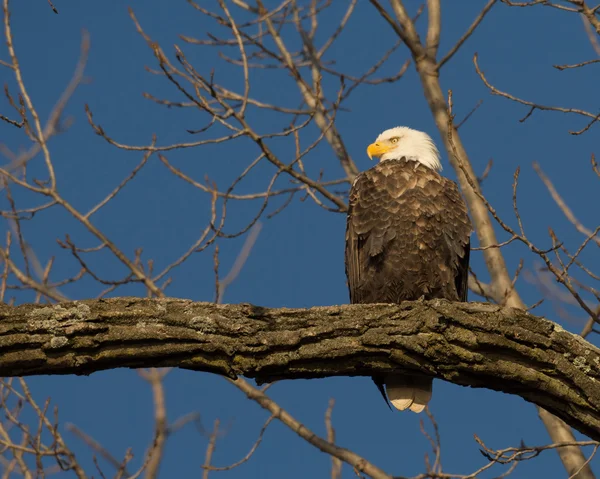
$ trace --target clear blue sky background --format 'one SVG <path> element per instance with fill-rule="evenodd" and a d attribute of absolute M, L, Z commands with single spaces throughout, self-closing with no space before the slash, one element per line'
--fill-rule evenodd
<path fill-rule="evenodd" d="M 528 235 L 542 248 L 552 245 L 546 231 L 550 225 L 572 250 L 584 238 L 566 221 L 530 166 L 538 161 L 582 222 L 592 229 L 598 224 L 598 178 L 590 171 L 590 154 L 598 152 L 598 125 L 578 138 L 567 133 L 582 128 L 588 121 L 572 115 L 535 112 L 526 123 L 519 122 L 528 109 L 491 95 L 475 73 L 471 57 L 477 51 L 486 76 L 499 88 L 531 101 L 597 111 L 598 64 L 561 73 L 551 66 L 595 58 L 579 16 L 547 8 L 513 9 L 497 4 L 477 32 L 442 70 L 442 88 L 454 90 L 455 111 L 459 120 L 482 98 L 483 104 L 460 131 L 476 171 L 481 173 L 491 157 L 495 166 L 483 186 L 486 196 L 510 224 L 516 225 L 511 208 L 511 186 L 514 170 L 521 166 L 520 207 Z M 142 154 L 115 149 L 93 133 L 85 118 L 84 104 L 89 104 L 97 120 L 118 142 L 147 145 L 155 132 L 161 145 L 197 139 L 185 131 L 202 127 L 207 119 L 195 110 L 167 109 L 142 98 L 142 92 L 178 101 L 183 98 L 167 80 L 144 71 L 144 66 L 157 67 L 151 51 L 135 30 L 124 2 L 54 1 L 61 12 L 55 16 L 45 2 L 12 1 L 14 37 L 27 87 L 42 117 L 46 118 L 70 77 L 77 60 L 82 28 L 90 32 L 92 44 L 86 83 L 79 88 L 65 112 L 76 120 L 70 130 L 50 143 L 61 191 L 83 212 L 103 198 L 138 162 Z M 303 307 L 348 303 L 343 261 L 345 215 L 326 212 L 312 202 L 295 199 L 290 207 L 264 225 L 254 249 L 238 279 L 226 291 L 224 302 L 247 302 L 265 306 Z M 279 382 L 269 390 L 274 400 L 318 434 L 325 435 L 323 417 L 329 398 L 335 397 L 334 421 L 339 445 L 351 449 L 393 474 L 407 476 L 424 471 L 423 456 L 431 449 L 419 429 L 420 415 L 390 413 L 367 377 Z M 95 223 L 130 257 L 139 246 L 160 270 L 190 246 L 207 223 L 209 197 L 174 177 L 154 158 L 117 200 L 94 217 Z M 138 466 L 152 437 L 152 404 L 149 386 L 132 370 L 117 370 L 84 377 L 34 377 L 28 381 L 38 400 L 49 396 L 60 409 L 61 421 L 75 423 L 120 458 L 132 446 Z M 440 425 L 445 471 L 466 474 L 486 463 L 472 437 L 475 433 L 493 448 L 550 442 L 533 406 L 517 397 L 482 389 L 463 388 L 437 380 L 430 406 Z M 245 456 L 268 414 L 220 377 L 175 369 L 165 379 L 169 420 L 198 411 L 207 430 L 218 417 L 227 430 L 217 444 L 213 464 L 226 465 Z M 364 148 L 383 130 L 401 124 L 428 131 L 441 144 L 413 67 L 396 85 L 365 86 L 354 93 L 335 122 L 360 170 L 370 167 Z M 183 1 L 148 0 L 130 3 L 145 30 L 173 60 L 173 43 L 183 46 L 189 58 L 204 75 L 215 67 L 216 80 L 239 89 L 239 70 L 223 64 L 212 49 L 183 45 L 179 33 L 205 39 L 207 30 L 220 36 L 226 33 Z M 237 469 L 210 475 L 229 478 L 326 477 L 330 459 L 305 443 L 279 423 L 271 425 L 255 457 Z M 347 29 L 327 55 L 341 71 L 360 76 L 397 38 L 366 0 L 361 0 Z M 166 153 L 170 161 L 201 182 L 206 174 L 224 189 L 258 153 L 246 140 L 229 144 Z M 67 233 L 83 248 L 98 244 L 62 211 L 44 212 L 25 225 L 25 235 L 43 264 L 56 255 L 55 281 L 78 271 L 78 266 L 55 242 Z M 191 424 L 170 439 L 160 477 L 198 477 L 208 439 Z M 168 295 L 210 302 L 214 298 L 212 249 L 193 257 L 174 273 Z M 252 94 L 259 99 L 297 108 L 300 96 L 288 74 L 260 70 L 253 79 Z M 441 53 L 445 53 L 464 32 L 485 2 L 444 1 Z M 566 477 L 556 454 L 551 451 L 534 462 L 521 464 L 512 477 Z M 328 179 L 341 177 L 342 171 L 325 142 L 304 161 L 313 174 L 323 168 Z M 537 311 L 578 333 L 587 319 L 581 311 L 567 306 L 568 318 L 557 314 L 557 305 L 548 299 Z M 229 208 L 226 232 L 236 232 L 261 205 L 239 202 Z M 525 271 L 533 273 L 541 262 L 519 245 L 505 248 L 509 269 L 515 271 L 521 257 L 525 258 Z M 321 18 L 320 42 L 337 26 L 346 2 L 339 1 Z M 240 186 L 239 192 L 261 191 L 275 170 L 266 165 Z M 0 141 L 13 150 L 28 146 L 27 139 L 10 125 L 0 124 Z M 91 261 L 100 275 L 117 279 L 124 271 L 107 253 Z M 229 271 L 244 239 L 220 241 L 222 272 Z M 92 280 L 85 280 L 61 291 L 72 299 L 95 297 L 100 290 Z M 251 121 L 260 132 L 280 129 L 286 122 L 274 115 L 252 114 Z M 540 299 L 540 290 L 522 275 L 517 285 L 521 295 L 530 306 Z M 66 431 L 65 437 L 92 475 L 91 451 Z M 392 74 L 409 55 L 401 47 L 381 73 Z M 293 158 L 292 144 L 283 140 L 274 147 L 285 162 Z M 484 281 L 487 277 L 480 252 L 472 254 L 472 266 Z M 598 255 L 591 245 L 587 264 L 598 273 Z M 1 79 L 15 92 L 15 82 L 6 68 Z M 31 171 L 43 174 L 41 156 L 30 165 Z M 120 289 L 119 294 L 144 294 L 138 287 Z M 455 178 L 444 153 L 445 175 Z M 9 114 L 7 100 L 0 99 L 0 112 Z M 338 84 L 329 81 L 327 94 L 334 94 Z M 24 207 L 32 197 L 16 195 Z M 426 23 L 425 15 L 418 22 L 422 34 Z M 288 178 L 281 178 L 277 185 L 288 186 Z M 343 477 L 355 477 L 345 466 Z M 32 298 L 19 295 L 19 303 Z"/>

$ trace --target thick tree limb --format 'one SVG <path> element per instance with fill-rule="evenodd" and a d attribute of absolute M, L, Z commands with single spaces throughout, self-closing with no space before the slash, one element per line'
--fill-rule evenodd
<path fill-rule="evenodd" d="M 247 304 L 219 305 L 174 299 L 115 298 L 45 305 L 0 306 L 0 376 L 19 376 L 42 374 L 89 374 L 96 371 L 120 367 L 149 367 L 172 366 L 227 375 L 253 377 L 262 382 L 285 379 L 384 374 L 410 369 L 462 385 L 487 388 L 518 395 L 548 410 L 593 439 L 600 440 L 600 350 L 580 337 L 566 331 L 556 324 L 520 310 L 481 303 L 452 303 L 444 301 L 406 302 L 400 305 L 355 305 L 320 307 L 308 309 L 270 309 Z"/>

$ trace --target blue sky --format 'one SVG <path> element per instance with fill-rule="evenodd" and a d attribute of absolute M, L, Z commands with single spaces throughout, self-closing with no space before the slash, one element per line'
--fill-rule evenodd
<path fill-rule="evenodd" d="M 459 131 L 476 171 L 481 173 L 491 157 L 495 164 L 482 189 L 507 223 L 517 225 L 512 210 L 512 176 L 520 165 L 520 210 L 528 237 L 542 248 L 552 246 L 546 229 L 551 226 L 571 250 L 584 239 L 561 214 L 530 165 L 537 160 L 581 222 L 593 230 L 598 223 L 598 179 L 590 168 L 590 155 L 597 152 L 597 124 L 581 137 L 568 134 L 583 127 L 588 120 L 569 114 L 536 111 L 526 122 L 519 122 L 527 108 L 490 94 L 475 72 L 471 57 L 478 51 L 480 66 L 494 86 L 527 100 L 597 112 L 597 65 L 560 72 L 551 66 L 596 58 L 579 16 L 549 8 L 511 8 L 497 4 L 476 33 L 441 71 L 442 88 L 452 90 L 458 120 L 483 99 L 483 104 Z M 95 134 L 85 118 L 84 105 L 89 104 L 95 119 L 116 141 L 136 145 L 148 144 L 156 132 L 159 145 L 196 140 L 186 130 L 202 128 L 207 118 L 196 110 L 168 109 L 142 98 L 143 92 L 181 102 L 182 96 L 163 78 L 144 70 L 157 67 L 152 53 L 136 31 L 123 2 L 56 2 L 58 16 L 43 2 L 14 2 L 11 6 L 15 45 L 29 92 L 42 118 L 46 118 L 72 74 L 77 60 L 82 28 L 89 32 L 92 43 L 85 82 L 74 95 L 65 112 L 75 120 L 71 128 L 49 144 L 62 194 L 82 211 L 89 209 L 121 181 L 141 158 L 141 153 L 115 149 Z M 343 261 L 345 217 L 296 198 L 283 213 L 266 220 L 242 273 L 225 293 L 225 303 L 247 302 L 270 307 L 303 307 L 348 303 Z M 334 378 L 281 382 L 269 389 L 274 400 L 318 434 L 325 435 L 323 417 L 330 397 L 337 399 L 333 415 L 339 445 L 354 450 L 391 474 L 409 476 L 424 471 L 423 456 L 431 450 L 419 429 L 419 415 L 390 413 L 367 378 Z M 164 268 L 195 241 L 211 213 L 208 196 L 171 175 L 155 156 L 118 198 L 93 217 L 95 224 L 127 254 L 142 246 L 144 259 L 154 259 L 157 270 Z M 149 386 L 132 370 L 117 370 L 84 377 L 34 377 L 28 381 L 38 400 L 51 397 L 64 422 L 74 423 L 120 457 L 132 446 L 138 465 L 152 435 L 152 404 Z M 515 396 L 436 381 L 431 408 L 440 426 L 444 471 L 466 474 L 485 464 L 472 435 L 476 434 L 493 448 L 550 442 L 533 405 Z M 220 377 L 175 369 L 165 379 L 169 420 L 195 410 L 208 430 L 218 417 L 228 432 L 217 443 L 214 465 L 226 465 L 245 456 L 268 415 Z M 413 67 L 397 83 L 358 88 L 335 120 L 349 152 L 361 171 L 371 166 L 364 149 L 382 130 L 401 124 L 427 131 L 441 144 Z M 223 63 L 214 49 L 183 44 L 178 34 L 205 39 L 207 32 L 223 36 L 226 32 L 183 1 L 149 0 L 130 4 L 144 29 L 173 61 L 173 44 L 181 45 L 190 61 L 205 75 L 214 68 L 216 80 L 236 89 L 241 86 L 239 69 Z M 330 458 L 307 445 L 281 424 L 272 424 L 254 458 L 234 471 L 211 473 L 211 478 L 327 476 Z M 366 0 L 361 0 L 347 28 L 327 54 L 339 70 L 360 76 L 397 38 Z M 79 265 L 56 244 L 68 234 L 81 247 L 97 246 L 97 242 L 64 212 L 53 208 L 24 225 L 24 235 L 43 264 L 56 255 L 54 281 L 76 273 Z M 166 152 L 167 159 L 200 182 L 206 174 L 224 190 L 257 154 L 255 146 L 242 140 L 222 145 Z M 160 477 L 198 477 L 208 439 L 190 424 L 170 439 Z M 214 300 L 212 248 L 196 255 L 175 271 L 167 295 L 201 301 Z M 293 108 L 299 105 L 299 93 L 288 74 L 262 69 L 253 76 L 252 95 Z M 484 2 L 444 3 L 441 54 L 445 53 L 469 26 Z M 520 464 L 512 477 L 565 477 L 556 453 L 550 452 L 533 462 Z M 330 180 L 344 174 L 328 145 L 322 142 L 304 161 L 313 175 L 322 169 Z M 583 311 L 567 306 L 567 319 L 557 313 L 556 304 L 548 300 L 535 311 L 578 333 L 586 320 Z M 226 232 L 236 232 L 259 209 L 260 203 L 234 202 L 228 210 Z M 514 272 L 523 257 L 526 271 L 534 272 L 540 261 L 518 244 L 504 248 L 509 269 Z M 346 2 L 336 2 L 322 17 L 317 42 L 323 42 L 339 23 Z M 241 194 L 264 190 L 275 169 L 265 164 L 238 187 Z M 71 299 L 94 298 L 102 289 L 89 278 L 60 290 Z M 90 260 L 98 273 L 108 278 L 121 277 L 124 268 L 104 252 Z M 219 241 L 222 272 L 227 272 L 241 248 L 244 238 Z M 29 146 L 27 138 L 8 124 L 0 123 L 0 141 L 14 151 Z M 288 121 L 274 114 L 252 114 L 248 118 L 259 131 L 279 130 Z M 540 291 L 522 276 L 516 287 L 529 306 L 540 299 Z M 91 451 L 66 431 L 69 443 L 92 475 Z M 392 75 L 409 56 L 401 46 L 380 73 Z M 293 159 L 293 144 L 288 140 L 272 144 L 284 162 Z M 487 276 L 480 252 L 472 253 L 472 267 L 484 281 Z M 597 272 L 600 261 L 590 245 L 585 264 Z M 29 164 L 31 174 L 44 175 L 40 156 Z M 38 200 L 15 190 L 16 198 L 28 207 Z M 119 289 L 118 295 L 143 295 L 139 287 Z M 3 82 L 16 92 L 14 79 L 3 69 Z M 308 147 L 316 131 L 308 129 L 301 142 Z M 326 81 L 326 93 L 334 96 L 338 83 Z M 456 177 L 443 154 L 444 174 Z M 6 99 L 1 98 L 0 113 L 10 112 Z M 427 23 L 424 14 L 418 23 L 421 35 Z M 31 295 L 17 295 L 17 302 L 31 301 Z M 276 185 L 288 187 L 289 179 L 281 177 Z M 274 201 L 266 210 L 271 213 L 281 203 Z M 346 466 L 342 477 L 355 477 Z"/>

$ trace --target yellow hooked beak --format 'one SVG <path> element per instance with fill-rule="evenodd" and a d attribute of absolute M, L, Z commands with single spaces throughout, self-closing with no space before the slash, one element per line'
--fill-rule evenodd
<path fill-rule="evenodd" d="M 367 149 L 367 153 L 370 160 L 374 157 L 378 158 L 389 151 L 393 148 L 391 145 L 387 145 L 382 143 L 377 143 L 377 142 L 369 145 Z"/>

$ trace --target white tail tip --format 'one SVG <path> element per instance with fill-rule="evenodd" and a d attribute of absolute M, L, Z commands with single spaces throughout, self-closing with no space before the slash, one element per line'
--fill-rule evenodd
<path fill-rule="evenodd" d="M 396 376 L 388 376 L 385 380 L 387 395 L 391 404 L 397 409 L 401 411 L 408 409 L 416 413 L 420 413 L 424 410 L 431 398 L 432 394 L 432 386 L 433 378 L 425 376 L 416 376 L 398 375 Z"/>

